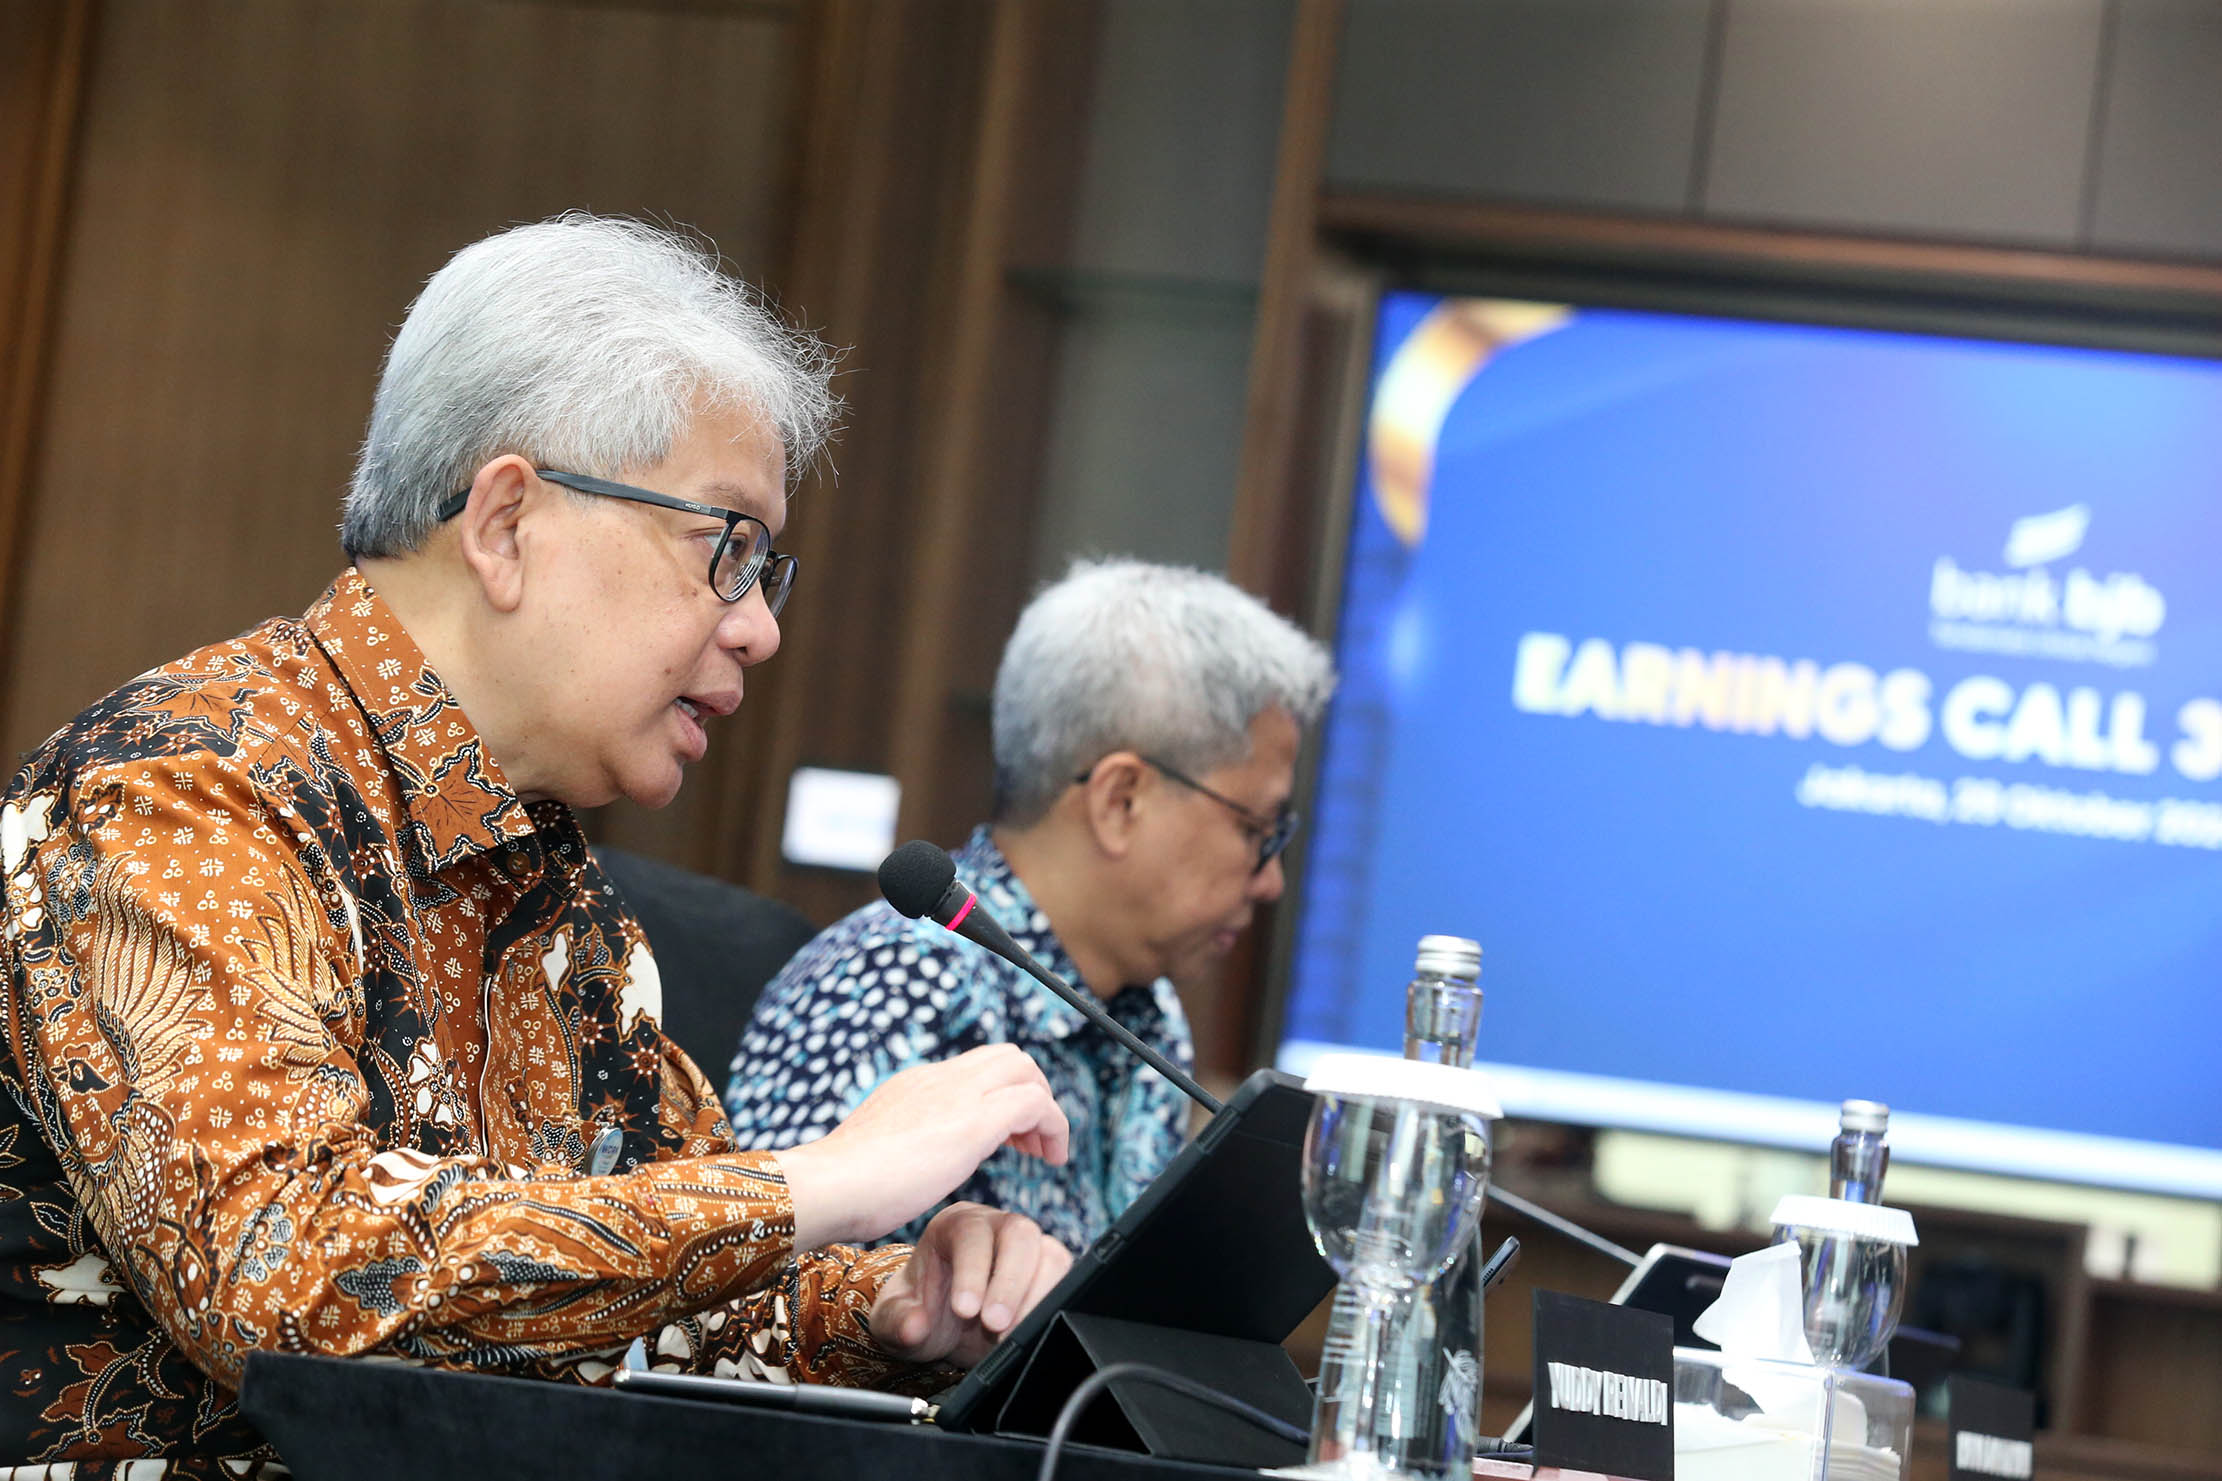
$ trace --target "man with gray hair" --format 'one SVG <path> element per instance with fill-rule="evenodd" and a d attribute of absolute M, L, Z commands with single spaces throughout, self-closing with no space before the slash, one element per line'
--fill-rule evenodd
<path fill-rule="evenodd" d="M 301 619 L 277 619 L 129 682 L 56 733 L 0 794 L 0 1455 L 52 1475 L 254 1476 L 269 1453 L 231 1402 L 251 1352 L 379 1353 L 427 1364 L 594 1382 L 640 1337 L 656 1365 L 886 1386 L 946 1381 L 934 1368 L 975 1361 L 1070 1263 L 1022 1217 L 965 1205 L 934 1218 L 915 1250 L 859 1251 L 941 1200 L 996 1148 L 1061 1163 L 1068 1130 L 1040 1070 L 1007 1045 L 889 1079 L 822 1141 L 772 1153 L 735 1143 L 709 1083 L 658 1029 L 658 976 L 640 928 L 589 854 L 572 810 L 622 797 L 661 806 L 777 642 L 796 563 L 775 550 L 790 473 L 824 443 L 834 410 L 824 347 L 781 325 L 701 247 L 636 223 L 573 215 L 499 234 L 464 250 L 430 280 L 392 343 L 345 511 L 349 566 Z"/>
<path fill-rule="evenodd" d="M 1193 1062 L 1188 1027 L 1171 980 L 1200 972 L 1232 948 L 1258 904 L 1278 898 L 1284 883 L 1278 859 L 1297 821 L 1290 802 L 1300 731 L 1318 717 L 1334 681 L 1322 646 L 1217 575 L 1118 559 L 1077 565 L 1025 609 L 999 663 L 993 703 L 995 814 L 955 856 L 958 875 L 1039 962 L 1098 995 L 1113 1018 L 1184 1067 Z M 1179 1091 L 1023 973 L 941 929 L 875 902 L 821 934 L 765 989 L 739 1047 L 725 1101 L 739 1137 L 751 1146 L 807 1146 L 896 1072 L 990 1045 L 1018 1044 L 1042 1066 L 1071 1127 L 1070 1161 L 1052 1169 L 998 1152 L 983 1163 L 957 1196 L 1025 1214 L 1072 1250 L 1091 1244 L 1181 1147 L 1189 1108 Z"/>

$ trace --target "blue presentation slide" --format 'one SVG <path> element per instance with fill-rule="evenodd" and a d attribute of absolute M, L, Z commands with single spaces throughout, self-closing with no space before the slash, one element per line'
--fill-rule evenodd
<path fill-rule="evenodd" d="M 1505 1069 L 1508 1112 L 1824 1146 L 1841 1097 L 1889 1101 L 1901 1157 L 2215 1196 L 2222 1187 L 2222 581 L 2222 363 L 2192 359 L 1778 323 L 1395 294 L 1381 304 L 1373 393 L 1345 560 L 1337 656 L 1344 680 L 1324 730 L 1281 1059 L 1294 1067 L 1328 1045 L 1397 1051 L 1414 942 L 1430 931 L 1477 937 L 1485 951 L 1482 1058 Z"/>

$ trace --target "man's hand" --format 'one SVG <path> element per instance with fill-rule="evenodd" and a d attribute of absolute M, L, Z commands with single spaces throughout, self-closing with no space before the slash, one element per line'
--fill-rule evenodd
<path fill-rule="evenodd" d="M 1071 1265 L 1071 1254 L 1023 1215 L 959 1202 L 942 1211 L 927 1226 L 909 1261 L 882 1286 L 868 1322 L 875 1339 L 890 1356 L 917 1362 L 946 1362 L 970 1368 L 1059 1281 Z"/>
<path fill-rule="evenodd" d="M 932 1207 L 967 1179 L 984 1159 L 1004 1144 L 1059 1166 L 1067 1159 L 1069 1127 L 1040 1069 L 1024 1051 L 1006 1044 L 981 1046 L 951 1060 L 913 1067 L 886 1080 L 827 1137 L 775 1153 L 788 1184 L 795 1215 L 795 1247 L 799 1250 L 878 1239 Z"/>

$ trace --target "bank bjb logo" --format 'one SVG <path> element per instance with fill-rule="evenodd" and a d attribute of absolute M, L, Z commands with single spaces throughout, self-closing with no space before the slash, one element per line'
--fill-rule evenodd
<path fill-rule="evenodd" d="M 2001 556 L 2006 571 L 1964 568 L 1949 555 L 1937 558 L 1930 577 L 1930 638 L 1939 648 L 2094 662 L 2122 668 L 2151 665 L 2157 656 L 2154 640 L 2166 617 L 2166 603 L 2161 591 L 2134 572 L 2113 571 L 2100 576 L 2078 561 L 2058 575 L 2053 568 L 2079 554 L 2092 522 L 2090 506 L 2079 504 L 2013 521 Z"/>

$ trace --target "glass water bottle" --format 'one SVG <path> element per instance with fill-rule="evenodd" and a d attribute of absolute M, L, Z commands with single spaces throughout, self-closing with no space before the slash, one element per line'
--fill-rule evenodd
<path fill-rule="evenodd" d="M 1468 1477 L 1481 1440 L 1482 1334 L 1481 1250 L 1478 1230 L 1443 1275 L 1400 1300 L 1381 1345 L 1382 1361 L 1391 1368 L 1380 1388 L 1387 1397 L 1375 1406 L 1373 1443 L 1370 1449 L 1413 1477 Z M 1482 949 L 1470 939 L 1432 934 L 1421 939 L 1407 996 L 1406 1059 L 1468 1067 L 1474 1059 L 1483 996 L 1478 984 Z M 1359 1422 L 1356 1375 L 1351 1367 L 1362 1316 L 1346 1288 L 1337 1294 L 1321 1359 L 1319 1422 L 1312 1459 L 1329 1459 L 1351 1448 L 1351 1429 Z M 1489 1150 L 1485 1126 L 1478 1153 L 1485 1177 Z"/>
<path fill-rule="evenodd" d="M 1890 1107 L 1879 1102 L 1853 1099 L 1842 1102 L 1840 1113 L 1840 1132 L 1831 1145 L 1831 1197 L 1847 1201 L 1879 1204 L 1889 1155 L 1886 1140 Z"/>

